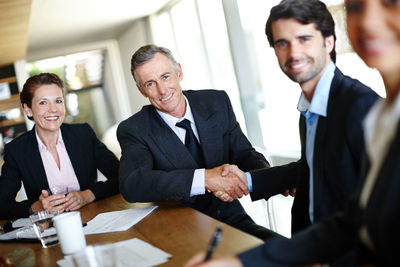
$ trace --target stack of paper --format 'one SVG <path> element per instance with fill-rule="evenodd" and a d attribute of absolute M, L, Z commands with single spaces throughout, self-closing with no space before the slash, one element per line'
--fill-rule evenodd
<path fill-rule="evenodd" d="M 6 233 L 4 234 L 0 234 L 0 240 L 8 240 L 29 239 L 37 239 L 37 237 L 31 224 L 26 226 L 22 227 Z M 44 236 L 48 236 L 55 235 L 57 230 L 53 227 L 52 227 L 48 229 L 45 229 L 42 235 Z"/>
<path fill-rule="evenodd" d="M 136 208 L 118 211 L 101 213 L 87 223 L 87 226 L 84 227 L 84 235 L 121 231 L 127 230 L 152 212 L 158 206 L 150 206 L 143 208 Z M 27 239 L 32 239 L 37 238 L 31 224 L 29 218 L 22 218 L 13 223 L 13 227 L 21 227 L 5 234 L 0 234 L 0 240 Z M 56 229 L 53 227 L 45 230 L 44 236 L 53 235 L 56 233 Z"/>
<path fill-rule="evenodd" d="M 123 241 L 112 244 L 108 244 L 95 247 L 96 255 L 101 255 L 101 257 L 96 257 L 98 261 L 100 258 L 109 263 L 110 259 L 112 259 L 112 264 L 105 264 L 105 266 L 111 266 L 126 267 L 130 266 L 135 267 L 149 267 L 161 264 L 167 262 L 171 255 L 137 238 Z M 70 267 L 74 266 L 73 263 L 72 256 L 67 256 L 63 259 L 57 261 L 57 264 L 62 267 Z M 103 266 L 104 262 L 99 262 L 98 265 Z"/>

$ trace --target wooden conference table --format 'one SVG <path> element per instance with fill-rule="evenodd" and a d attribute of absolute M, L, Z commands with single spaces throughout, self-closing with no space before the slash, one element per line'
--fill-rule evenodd
<path fill-rule="evenodd" d="M 133 208 L 139 208 L 158 204 L 158 208 L 138 223 L 126 231 L 102 234 L 86 235 L 87 245 L 102 244 L 120 241 L 130 239 L 135 237 L 159 248 L 172 255 L 168 262 L 159 266 L 181 266 L 191 257 L 197 252 L 205 250 L 216 227 L 220 222 L 191 208 L 185 206 L 179 203 L 166 202 L 156 203 L 127 203 L 120 194 L 90 204 L 80 209 L 82 220 L 84 223 L 95 217 L 98 213 Z M 34 255 L 36 266 L 57 266 L 56 261 L 64 258 L 59 245 L 48 248 L 42 248 L 40 243 L 0 243 L 0 255 L 14 255 L 21 251 L 28 251 Z M 229 226 L 224 223 L 224 229 L 222 241 L 215 252 L 215 255 L 233 255 L 256 246 L 262 244 L 261 240 Z M 2 225 L 6 221 L 0 221 Z"/>

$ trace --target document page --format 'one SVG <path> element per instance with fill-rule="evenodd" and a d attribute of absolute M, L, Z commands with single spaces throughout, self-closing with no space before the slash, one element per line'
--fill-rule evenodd
<path fill-rule="evenodd" d="M 107 212 L 98 214 L 97 216 L 88 222 L 87 221 L 87 226 L 84 227 L 84 231 L 85 235 L 112 232 L 120 231 L 124 231 L 128 229 L 141 220 L 149 214 L 159 206 L 149 206 L 151 207 L 129 209 L 118 211 Z"/>
<path fill-rule="evenodd" d="M 85 235 L 121 231 L 125 231 L 140 221 L 159 206 L 150 206 L 143 208 L 137 208 L 101 213 L 87 223 L 87 224 L 83 229 Z M 31 224 L 29 218 L 24 218 L 18 220 L 14 227 L 21 227 L 7 233 L 0 234 L 0 240 L 27 239 L 33 239 L 37 238 Z M 53 227 L 45 230 L 44 236 L 47 236 L 56 234 L 56 229 Z"/>
<path fill-rule="evenodd" d="M 100 264 L 108 263 L 104 265 L 108 266 L 129 267 L 129 266 L 136 267 L 149 267 L 158 265 L 167 262 L 170 257 L 172 257 L 171 254 L 165 252 L 160 249 L 149 244 L 137 238 L 126 240 L 111 244 L 107 244 L 94 247 L 95 251 L 95 260 Z M 57 262 L 58 265 L 62 267 L 74 267 L 72 256 L 66 256 Z"/>
<path fill-rule="evenodd" d="M 38 239 L 36 235 L 32 226 L 33 225 L 28 225 L 3 234 L 0 234 L 0 241 L 3 240 L 12 240 L 31 239 Z M 52 227 L 48 229 L 45 229 L 43 233 L 43 237 L 54 235 L 56 234 L 56 228 Z"/>

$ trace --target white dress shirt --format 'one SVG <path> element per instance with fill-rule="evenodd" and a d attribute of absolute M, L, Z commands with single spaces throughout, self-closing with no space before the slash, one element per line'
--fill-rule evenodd
<path fill-rule="evenodd" d="M 176 126 L 176 122 L 177 123 L 185 119 L 189 120 L 193 131 L 199 143 L 200 143 L 198 133 L 190 106 L 185 96 L 184 96 L 186 104 L 186 112 L 182 118 L 177 118 L 165 113 L 158 110 L 157 111 L 161 117 L 165 122 L 174 132 L 179 138 L 184 145 L 185 142 L 186 130 L 180 127 Z M 205 169 L 203 168 L 201 169 L 196 169 L 194 173 L 193 178 L 190 196 L 205 194 Z"/>

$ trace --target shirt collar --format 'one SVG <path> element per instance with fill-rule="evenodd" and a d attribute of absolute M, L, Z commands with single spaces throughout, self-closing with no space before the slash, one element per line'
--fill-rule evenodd
<path fill-rule="evenodd" d="M 194 124 L 194 120 L 193 115 L 191 110 L 190 105 L 185 95 L 184 97 L 186 104 L 186 110 L 184 116 L 181 118 L 177 118 L 171 115 L 158 110 L 157 111 L 158 113 L 167 124 L 172 128 L 176 126 L 176 123 L 181 121 L 185 119 L 189 120 L 190 122 Z"/>
<path fill-rule="evenodd" d="M 327 112 L 329 96 L 332 81 L 334 77 L 334 72 L 336 67 L 332 60 L 325 69 L 323 73 L 316 86 L 311 103 L 308 101 L 303 93 L 301 93 L 299 100 L 297 109 L 301 112 L 309 111 L 315 114 L 326 117 L 327 116 Z"/>
<path fill-rule="evenodd" d="M 45 145 L 43 143 L 39 137 L 37 133 L 36 126 L 35 129 L 35 135 L 38 143 L 39 151 L 47 151 L 47 149 Z M 64 144 L 60 128 L 59 131 L 59 135 L 56 145 L 62 145 Z"/>

